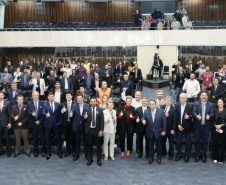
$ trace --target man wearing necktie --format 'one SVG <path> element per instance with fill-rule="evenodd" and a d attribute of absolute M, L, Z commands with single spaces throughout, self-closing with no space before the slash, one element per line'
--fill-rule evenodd
<path fill-rule="evenodd" d="M 40 100 L 39 99 L 39 92 L 35 91 L 32 94 L 32 100 L 27 103 L 28 115 L 28 125 L 32 132 L 33 137 L 34 141 L 33 140 L 34 148 L 34 157 L 37 158 L 39 154 L 39 137 L 42 148 L 42 157 L 45 157 L 46 155 L 46 151 L 45 140 L 43 122 L 44 124 L 44 116 L 42 115 L 42 111 L 44 103 Z"/>
<path fill-rule="evenodd" d="M 28 131 L 27 112 L 27 107 L 24 103 L 23 105 L 24 97 L 20 95 L 17 98 L 17 105 L 13 105 L 11 111 L 11 119 L 13 120 L 13 124 L 14 132 L 16 139 L 16 146 L 14 156 L 14 158 L 18 156 L 20 154 L 21 140 L 21 136 L 24 142 L 24 150 L 27 156 L 29 157 L 31 156 L 30 152 L 30 148 L 28 138 Z"/>
<path fill-rule="evenodd" d="M 51 150 L 52 138 L 52 133 L 56 134 L 55 135 L 56 140 L 58 157 L 61 159 L 63 158 L 62 151 L 62 146 L 60 136 L 60 126 L 62 122 L 61 107 L 59 103 L 55 102 L 54 101 L 54 94 L 53 92 L 49 92 L 48 97 L 48 102 L 46 102 L 43 106 L 43 108 L 42 113 L 45 118 L 44 121 L 44 125 L 46 133 L 46 151 L 47 153 L 46 160 L 49 160 L 51 156 L 52 148 Z"/>
<path fill-rule="evenodd" d="M 75 150 L 75 141 L 74 133 L 72 127 L 72 125 L 73 119 L 71 118 L 72 114 L 72 108 L 75 102 L 73 101 L 72 100 L 73 94 L 71 92 L 67 92 L 66 95 L 66 99 L 67 101 L 61 104 L 61 112 L 63 116 L 62 117 L 62 124 L 63 132 L 65 137 L 66 145 L 66 154 L 65 152 L 64 157 L 66 157 L 72 153 L 74 156 Z"/>
<path fill-rule="evenodd" d="M 73 93 L 73 85 L 71 79 L 67 77 L 67 72 L 64 72 L 63 74 L 63 78 L 61 78 L 61 89 L 65 89 L 63 90 L 68 91 L 72 93 Z"/>
<path fill-rule="evenodd" d="M 85 120 L 85 132 L 87 136 L 88 148 L 88 159 L 87 166 L 89 166 L 92 164 L 93 160 L 93 141 L 95 141 L 97 149 L 97 162 L 98 166 L 102 166 L 101 157 L 101 139 L 99 139 L 103 136 L 104 122 L 104 118 L 102 109 L 97 106 L 96 107 L 97 101 L 96 97 L 91 97 L 90 101 L 90 105 L 92 106 L 86 108 L 84 111 L 83 116 Z"/>
<path fill-rule="evenodd" d="M 218 78 L 214 78 L 213 83 L 213 85 L 209 88 L 211 89 L 210 100 L 213 104 L 214 103 L 215 106 L 217 106 L 217 101 L 221 98 L 223 98 L 224 94 L 224 90 L 221 84 L 219 84 L 219 80 Z"/>

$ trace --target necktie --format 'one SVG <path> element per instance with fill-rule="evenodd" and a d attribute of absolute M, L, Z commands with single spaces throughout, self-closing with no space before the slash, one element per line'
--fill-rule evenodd
<path fill-rule="evenodd" d="M 93 107 L 92 122 L 92 127 L 95 127 L 95 107 Z"/>
<path fill-rule="evenodd" d="M 205 111 L 206 107 L 205 104 L 202 104 L 202 116 L 201 125 L 205 125 Z"/>
<path fill-rule="evenodd" d="M 215 85 L 215 92 L 217 88 L 217 85 Z"/>
<path fill-rule="evenodd" d="M 19 117 L 21 117 L 21 105 L 19 105 Z"/>
<path fill-rule="evenodd" d="M 165 110 L 164 112 L 167 113 L 168 105 L 167 107 L 166 105 Z"/>
<path fill-rule="evenodd" d="M 0 103 L 0 110 L 2 113 L 2 100 Z"/>
<path fill-rule="evenodd" d="M 135 78 L 137 78 L 137 69 L 135 69 Z"/>
<path fill-rule="evenodd" d="M 53 103 L 51 103 L 51 108 L 53 112 Z"/>
<path fill-rule="evenodd" d="M 152 116 L 153 124 L 155 119 L 154 110 L 151 111 Z"/>
<path fill-rule="evenodd" d="M 190 69 L 192 72 L 192 65 L 190 63 Z"/>
<path fill-rule="evenodd" d="M 38 114 L 38 109 L 37 100 L 35 103 L 35 107 L 36 117 L 37 120 Z"/>
<path fill-rule="evenodd" d="M 13 98 L 15 98 L 15 94 L 16 94 L 14 89 L 13 92 Z"/>
<path fill-rule="evenodd" d="M 144 113 L 146 109 L 147 108 L 143 107 L 143 115 Z"/>
<path fill-rule="evenodd" d="M 71 109 L 70 102 L 68 102 L 68 108 L 67 106 L 68 110 L 68 120 L 66 121 L 70 121 L 70 113 Z"/>

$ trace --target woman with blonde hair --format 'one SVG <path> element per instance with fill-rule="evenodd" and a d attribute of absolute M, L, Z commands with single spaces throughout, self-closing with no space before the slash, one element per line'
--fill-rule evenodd
<path fill-rule="evenodd" d="M 115 136 L 117 123 L 116 110 L 112 109 L 114 108 L 114 102 L 112 100 L 108 100 L 107 105 L 107 109 L 103 111 L 104 117 L 104 129 L 103 133 L 104 137 L 104 145 L 103 145 L 105 157 L 104 160 L 106 161 L 108 158 L 108 144 L 110 140 L 110 156 L 113 161 L 114 159 L 114 148 Z"/>
<path fill-rule="evenodd" d="M 105 110 L 107 108 L 108 96 L 109 95 L 104 94 L 102 98 L 102 100 L 100 104 L 99 103 L 99 107 L 103 110 Z"/>

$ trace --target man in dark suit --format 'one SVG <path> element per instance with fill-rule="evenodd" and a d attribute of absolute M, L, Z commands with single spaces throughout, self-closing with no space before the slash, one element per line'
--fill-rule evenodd
<path fill-rule="evenodd" d="M 124 73 L 123 76 L 123 80 L 119 81 L 121 80 L 117 81 L 120 83 L 120 93 L 122 93 L 123 89 L 123 88 L 127 88 L 126 92 L 125 93 L 127 97 L 127 95 L 135 97 L 134 96 L 134 89 L 133 82 L 129 80 L 129 77 L 127 73 Z"/>
<path fill-rule="evenodd" d="M 18 83 L 14 82 L 11 84 L 11 88 L 6 91 L 5 92 L 6 97 L 7 95 L 8 101 L 9 101 L 11 106 L 14 105 L 18 104 L 17 103 L 17 97 L 21 95 L 22 97 L 23 93 L 22 90 L 18 89 L 17 88 L 17 84 Z"/>
<path fill-rule="evenodd" d="M 101 139 L 99 139 L 103 136 L 104 122 L 104 118 L 102 109 L 97 106 L 97 101 L 96 97 L 91 97 L 90 101 L 90 105 L 92 106 L 86 107 L 86 108 L 83 115 L 84 115 L 85 123 L 85 134 L 87 135 L 88 149 L 88 159 L 87 166 L 89 166 L 92 164 L 93 160 L 93 141 L 95 140 L 96 145 L 97 149 L 97 162 L 98 166 L 102 166 L 101 157 Z"/>
<path fill-rule="evenodd" d="M 142 106 L 137 108 L 136 111 L 136 126 L 137 140 L 137 151 L 139 155 L 138 156 L 139 159 L 142 158 L 143 152 L 143 141 L 144 135 L 145 137 L 145 141 L 146 155 L 145 157 L 146 159 L 149 158 L 149 146 L 148 139 L 145 135 L 145 130 L 146 130 L 146 125 L 143 125 L 141 119 L 143 116 L 145 110 L 149 108 L 147 105 L 148 101 L 147 102 L 147 98 L 142 98 Z"/>
<path fill-rule="evenodd" d="M 6 151 L 7 157 L 11 157 L 11 149 L 9 135 L 9 129 L 10 129 L 12 125 L 11 124 L 11 120 L 10 111 L 11 111 L 10 107 L 10 103 L 8 101 L 4 100 L 4 92 L 0 92 L 0 157 L 3 153 L 4 155 L 3 144 L 3 134 L 5 139 L 6 145 Z"/>
<path fill-rule="evenodd" d="M 124 74 L 125 70 L 125 67 L 123 66 L 121 61 L 119 61 L 119 63 L 116 68 L 116 76 L 122 76 L 120 75 Z"/>
<path fill-rule="evenodd" d="M 142 90 L 142 84 L 143 86 L 142 82 L 143 78 L 142 76 L 142 72 L 141 69 L 138 68 L 138 64 L 136 62 L 134 70 L 131 72 L 130 71 L 130 75 L 132 75 L 132 80 L 135 85 L 134 89 L 136 89 L 136 85 L 137 83 L 137 88 L 138 90 Z"/>
<path fill-rule="evenodd" d="M 54 88 L 56 80 L 57 82 L 58 80 L 58 79 L 56 75 L 56 73 L 54 76 L 54 71 L 52 70 L 50 70 L 50 76 L 49 74 L 46 78 L 48 79 L 46 79 L 46 83 L 48 87 L 48 90 L 50 90 Z"/>
<path fill-rule="evenodd" d="M 156 101 L 151 99 L 149 103 L 150 109 L 146 109 L 142 118 L 142 122 L 145 126 L 146 124 L 146 130 L 145 134 L 149 141 L 149 153 L 150 157 L 149 160 L 149 164 L 151 164 L 153 163 L 154 153 L 154 144 L 156 141 L 157 149 L 157 163 L 160 164 L 161 164 L 162 149 L 162 136 L 165 136 L 167 127 L 166 118 L 166 117 L 163 110 L 159 108 L 156 107 Z"/>
<path fill-rule="evenodd" d="M 24 103 L 23 105 L 24 97 L 20 95 L 17 98 L 17 104 L 12 106 L 11 113 L 12 125 L 14 129 L 14 133 L 16 138 L 16 146 L 14 156 L 14 158 L 18 156 L 20 153 L 21 141 L 21 137 L 23 138 L 24 144 L 24 150 L 27 156 L 29 157 L 31 156 L 29 143 L 28 138 L 28 131 L 27 112 L 27 107 Z"/>
<path fill-rule="evenodd" d="M 50 92 L 53 92 L 55 100 L 54 98 L 55 103 L 56 102 L 60 103 L 60 104 L 66 101 L 65 96 L 65 90 L 63 89 L 61 89 L 61 85 L 59 81 L 56 81 L 55 84 L 55 88 L 50 90 Z"/>
<path fill-rule="evenodd" d="M 207 151 L 209 134 L 213 124 L 212 119 L 214 116 L 214 107 L 213 103 L 208 102 L 208 96 L 206 92 L 202 92 L 200 96 L 200 101 L 195 102 L 193 106 L 194 127 L 195 138 L 196 142 L 196 153 L 195 162 L 198 162 L 200 157 L 202 157 L 202 162 L 205 163 L 206 163 L 206 155 Z M 202 144 L 201 142 L 202 139 Z"/>
<path fill-rule="evenodd" d="M 24 74 L 23 72 L 20 76 L 21 81 L 20 82 L 20 89 L 24 90 L 28 90 L 30 88 L 29 81 L 31 80 L 31 76 L 28 72 L 26 67 L 24 70 Z"/>
<path fill-rule="evenodd" d="M 40 138 L 40 142 L 42 146 L 42 157 L 45 157 L 46 155 L 45 138 L 44 133 L 44 129 L 43 125 L 44 121 L 44 118 L 42 114 L 43 107 L 44 103 L 43 102 L 39 100 L 39 93 L 38 91 L 34 91 L 32 94 L 32 100 L 27 103 L 28 117 L 28 125 L 29 127 L 32 131 L 32 133 L 34 141 L 33 140 L 34 148 L 34 157 L 37 158 L 39 153 L 39 136 Z"/>
<path fill-rule="evenodd" d="M 224 92 L 224 90 L 221 84 L 219 84 L 219 80 L 218 78 L 214 78 L 213 83 L 214 84 L 210 87 L 211 91 L 210 98 L 210 100 L 216 107 L 218 99 L 223 98 Z"/>
<path fill-rule="evenodd" d="M 86 159 L 88 159 L 88 153 L 87 142 L 87 138 L 85 132 L 85 125 L 83 116 L 84 112 L 84 111 L 88 106 L 89 108 L 89 104 L 85 103 L 84 100 L 83 96 L 82 94 L 78 94 L 76 98 L 77 99 L 77 103 L 75 104 L 73 104 L 72 110 L 73 128 L 73 129 L 75 136 L 75 155 L 73 159 L 73 161 L 77 161 L 79 158 L 80 152 L 81 136 L 83 136 L 84 147 L 85 155 Z"/>
<path fill-rule="evenodd" d="M 76 73 L 76 71 L 74 68 L 72 71 L 72 76 L 71 74 L 69 78 L 71 79 L 73 86 L 73 90 L 74 92 L 78 90 L 79 88 L 79 81 L 78 77 Z"/>
<path fill-rule="evenodd" d="M 163 63 L 161 59 L 160 60 L 159 56 L 155 56 L 157 57 L 154 59 L 154 62 L 152 68 L 152 73 L 154 76 L 154 69 L 158 70 L 159 72 L 159 77 L 161 77 L 161 72 L 163 67 Z"/>
<path fill-rule="evenodd" d="M 182 144 L 183 136 L 185 136 L 185 141 L 186 145 L 185 152 L 184 161 L 187 163 L 191 154 L 191 133 L 193 129 L 193 124 L 192 120 L 193 116 L 193 108 L 192 104 L 188 103 L 187 102 L 187 97 L 185 93 L 181 93 L 180 96 L 180 103 L 176 105 L 177 117 L 177 128 L 178 126 L 177 135 L 177 155 L 175 161 L 179 161 L 181 159 L 182 155 Z"/>
<path fill-rule="evenodd" d="M 62 124 L 63 132 L 65 137 L 66 145 L 66 154 L 65 152 L 64 157 L 66 157 L 72 153 L 74 154 L 75 152 L 74 139 L 75 141 L 74 133 L 72 129 L 72 123 L 73 121 L 70 116 L 70 113 L 72 113 L 72 108 L 75 103 L 76 102 L 72 101 L 73 95 L 72 93 L 68 92 L 66 94 L 66 102 L 62 103 L 61 106 L 61 112 L 63 116 L 62 117 Z"/>
<path fill-rule="evenodd" d="M 63 75 L 63 79 L 62 77 L 60 83 L 61 81 L 61 89 L 65 89 L 63 90 L 68 91 L 72 93 L 73 93 L 73 85 L 71 79 L 67 77 L 67 72 L 64 72 Z"/>
<path fill-rule="evenodd" d="M 59 103 L 55 102 L 54 101 L 54 94 L 51 92 L 49 92 L 48 97 L 48 102 L 44 104 L 43 108 L 42 113 L 45 118 L 44 120 L 44 124 L 46 135 L 46 139 L 47 153 L 46 160 L 49 160 L 51 156 L 51 152 L 52 134 L 54 132 L 56 138 L 57 150 L 58 156 L 61 160 L 63 158 L 62 151 L 62 146 L 60 136 L 60 127 L 62 120 L 61 111 L 61 107 Z"/>
<path fill-rule="evenodd" d="M 166 144 L 167 138 L 169 142 L 168 160 L 170 163 L 173 159 L 174 153 L 174 139 L 176 127 L 176 117 L 177 113 L 175 108 L 172 104 L 172 99 L 170 96 L 166 96 L 165 101 L 165 105 L 163 105 L 162 104 L 161 109 L 163 109 L 166 117 L 167 123 L 167 128 L 166 135 L 162 137 L 162 156 L 163 156 L 167 155 Z"/>

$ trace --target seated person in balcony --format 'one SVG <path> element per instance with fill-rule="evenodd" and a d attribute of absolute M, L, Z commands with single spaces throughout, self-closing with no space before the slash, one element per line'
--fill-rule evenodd
<path fill-rule="evenodd" d="M 154 61 L 154 63 L 152 67 L 152 74 L 154 74 L 154 70 L 155 68 L 158 72 L 159 70 L 159 79 L 161 76 L 161 71 L 163 67 L 163 63 L 161 59 L 160 60 L 159 56 L 157 56 Z"/>
<path fill-rule="evenodd" d="M 142 22 L 142 27 L 141 25 L 142 29 L 143 30 L 149 30 L 150 28 L 150 23 L 146 17 L 145 17 L 143 21 Z"/>
<path fill-rule="evenodd" d="M 186 30 L 191 30 L 192 26 L 192 23 L 189 19 L 189 17 L 187 17 L 187 22 L 184 23 L 184 26 Z"/>
<path fill-rule="evenodd" d="M 164 26 L 161 19 L 159 17 L 157 27 L 158 30 L 163 30 L 163 26 Z"/>
<path fill-rule="evenodd" d="M 171 24 L 171 28 L 174 30 L 178 30 L 180 27 L 180 22 L 178 21 L 177 20 L 174 16 L 174 20 Z"/>
<path fill-rule="evenodd" d="M 155 29 L 155 20 L 151 14 L 149 20 L 150 25 L 151 29 L 150 27 L 151 30 Z"/>

